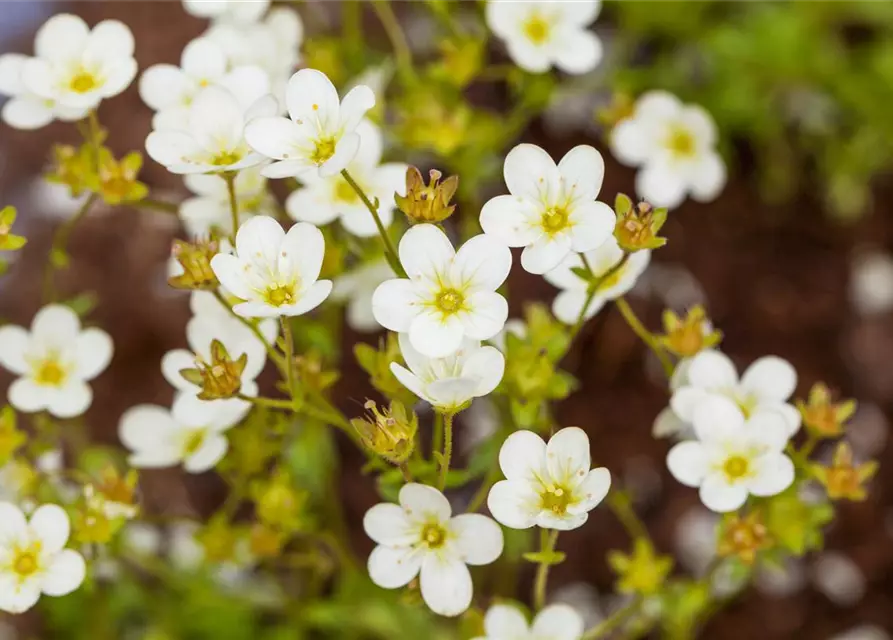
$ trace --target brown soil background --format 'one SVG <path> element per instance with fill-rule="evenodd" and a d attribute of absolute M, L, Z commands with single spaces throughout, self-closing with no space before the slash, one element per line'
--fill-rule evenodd
<path fill-rule="evenodd" d="M 820 204 L 806 197 L 782 206 L 765 205 L 740 166 L 719 199 L 706 205 L 689 202 L 673 212 L 664 232 L 671 242 L 655 256 L 655 262 L 682 265 L 693 273 L 705 291 L 711 316 L 725 334 L 723 348 L 740 365 L 771 352 L 791 360 L 800 374 L 799 395 L 820 379 L 847 395 L 881 406 L 889 422 L 893 413 L 893 315 L 862 318 L 854 313 L 847 294 L 853 254 L 864 245 L 893 251 L 893 211 L 889 184 L 877 184 L 874 209 L 856 223 L 843 226 L 825 215 Z M 96 441 L 115 445 L 117 419 L 125 409 L 139 402 L 169 402 L 173 393 L 160 374 L 159 363 L 164 351 L 185 345 L 186 297 L 164 290 L 163 265 L 178 227 L 174 218 L 122 208 L 99 210 L 75 230 L 71 243 L 72 267 L 57 280 L 63 293 L 96 290 L 101 301 L 92 318 L 113 335 L 116 351 L 111 367 L 95 383 L 95 400 L 87 418 Z M 595 459 L 615 472 L 643 459 L 661 474 L 663 491 L 639 511 L 662 551 L 672 551 L 675 520 L 697 501 L 696 493 L 673 482 L 662 465 L 668 444 L 650 437 L 651 422 L 668 400 L 660 381 L 646 373 L 647 353 L 616 312 L 609 307 L 588 325 L 565 365 L 580 378 L 582 388 L 558 408 L 560 423 L 581 425 L 590 434 Z M 854 607 L 839 607 L 810 587 L 783 599 L 772 599 L 751 590 L 716 617 L 702 635 L 706 638 L 820 639 L 865 622 L 893 630 L 893 473 L 886 463 L 890 450 L 889 439 L 879 457 L 882 465 L 866 503 L 842 505 L 827 535 L 827 547 L 844 553 L 858 565 L 868 581 L 866 593 Z M 39 305 L 41 273 L 55 221 L 26 203 L 25 185 L 43 169 L 52 142 L 75 142 L 74 127 L 56 123 L 38 132 L 19 132 L 0 124 L 0 203 L 18 205 L 29 245 L 0 285 L 0 316 L 26 326 Z M 113 17 L 125 21 L 136 33 L 140 70 L 159 62 L 176 62 L 185 42 L 202 31 L 203 23 L 183 14 L 177 3 L 120 2 L 116 3 L 78 3 L 68 7 L 91 23 Z M 562 537 L 561 546 L 572 560 L 555 569 L 553 586 L 584 580 L 607 592 L 612 579 L 603 559 L 606 549 L 625 547 L 625 535 L 607 510 L 596 510 L 587 526 Z M 188 478 L 177 472 L 154 472 L 143 475 L 148 510 L 167 512 L 210 511 L 222 500 L 223 486 L 213 474 Z M 100 108 L 100 120 L 111 132 L 111 145 L 118 154 L 143 147 L 151 116 L 134 87 Z M 587 142 L 603 151 L 607 165 L 602 197 L 633 190 L 633 172 L 614 163 L 601 141 L 580 136 L 557 140 L 535 122 L 522 137 L 560 155 L 576 143 Z M 363 511 L 376 500 L 372 487 L 358 475 L 357 457 L 344 446 L 346 475 L 342 487 L 357 549 L 365 554 L 371 547 L 358 524 Z M 180 180 L 148 159 L 142 178 L 156 192 L 180 200 L 185 194 Z M 335 394 L 342 408 L 350 413 L 369 392 L 357 370 L 349 366 Z M 528 299 L 550 300 L 551 287 L 515 268 L 510 285 L 512 292 L 524 291 Z M 660 302 L 653 296 L 636 300 L 635 308 L 652 328 L 659 322 Z M 33 33 L 20 33 L 8 50 L 30 52 Z M 345 335 L 346 353 L 353 342 L 370 336 Z M 520 314 L 522 300 L 512 299 L 512 316 Z M 0 387 L 5 388 L 11 378 L 0 374 Z"/>

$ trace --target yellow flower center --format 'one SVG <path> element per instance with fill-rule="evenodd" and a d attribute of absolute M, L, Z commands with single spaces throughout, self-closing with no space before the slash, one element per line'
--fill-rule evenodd
<path fill-rule="evenodd" d="M 667 147 L 677 158 L 687 158 L 695 155 L 695 140 L 690 131 L 682 127 L 677 126 L 672 128 L 667 141 Z"/>
<path fill-rule="evenodd" d="M 234 164 L 240 160 L 242 155 L 234 151 L 222 151 L 214 155 L 208 163 L 217 166 L 228 166 Z"/>
<path fill-rule="evenodd" d="M 563 207 L 549 207 L 542 215 L 540 223 L 544 231 L 551 235 L 559 232 L 568 227 L 569 217 L 567 210 Z"/>
<path fill-rule="evenodd" d="M 40 547 L 38 542 L 30 547 L 16 550 L 13 558 L 12 567 L 13 572 L 22 580 L 27 578 L 35 573 L 39 570 L 39 555 Z"/>
<path fill-rule="evenodd" d="M 56 358 L 50 357 L 38 364 L 35 372 L 34 379 L 37 384 L 43 386 L 52 386 L 57 387 L 62 386 L 67 376 L 65 368 L 59 362 Z"/>
<path fill-rule="evenodd" d="M 565 487 L 558 485 L 546 485 L 540 495 L 541 501 L 541 509 L 550 511 L 559 516 L 565 515 L 568 507 L 572 501 L 572 492 Z"/>
<path fill-rule="evenodd" d="M 445 529 L 438 523 L 429 523 L 424 526 L 421 533 L 422 542 L 430 549 L 436 549 L 442 547 L 446 540 L 447 534 Z"/>
<path fill-rule="evenodd" d="M 199 450 L 205 441 L 207 430 L 206 428 L 199 428 L 190 433 L 184 443 L 183 448 L 184 454 L 187 456 L 192 456 Z"/>
<path fill-rule="evenodd" d="M 296 287 L 295 283 L 284 283 L 286 284 L 273 283 L 267 287 L 263 294 L 264 300 L 272 306 L 277 307 L 296 303 Z"/>
<path fill-rule="evenodd" d="M 748 474 L 750 466 L 748 459 L 739 455 L 731 456 L 724 462 L 722 469 L 729 481 L 734 481 L 742 478 Z"/>
<path fill-rule="evenodd" d="M 354 190 L 343 178 L 339 176 L 335 188 L 335 199 L 338 201 L 351 204 L 359 202 L 359 198 L 357 194 Z"/>
<path fill-rule="evenodd" d="M 551 30 L 551 25 L 540 13 L 535 13 L 527 19 L 523 26 L 523 30 L 528 39 L 536 45 L 540 45 L 546 42 L 549 38 Z"/>
<path fill-rule="evenodd" d="M 435 302 L 435 306 L 443 315 L 448 315 L 456 312 L 462 308 L 464 301 L 464 296 L 458 291 L 454 289 L 443 289 L 437 296 Z"/>
<path fill-rule="evenodd" d="M 86 93 L 93 90 L 99 86 L 99 82 L 95 75 L 84 70 L 81 70 L 73 76 L 69 83 L 70 90 L 77 93 Z"/>
<path fill-rule="evenodd" d="M 336 142 L 335 138 L 330 136 L 316 139 L 314 149 L 310 157 L 311 161 L 318 165 L 322 165 L 334 155 L 336 147 Z"/>

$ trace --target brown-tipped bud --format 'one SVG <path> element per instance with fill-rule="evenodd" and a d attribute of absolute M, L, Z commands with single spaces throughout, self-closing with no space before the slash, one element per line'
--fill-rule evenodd
<path fill-rule="evenodd" d="M 847 443 L 841 441 L 835 451 L 831 465 L 827 467 L 816 464 L 812 465 L 812 471 L 817 480 L 824 486 L 830 499 L 837 500 L 863 501 L 867 496 L 866 484 L 876 473 L 878 469 L 878 464 L 875 460 L 858 465 L 854 464 L 852 449 Z"/>
<path fill-rule="evenodd" d="M 202 388 L 197 397 L 203 400 L 210 400 L 230 398 L 237 396 L 241 389 L 241 375 L 247 363 L 247 354 L 242 354 L 236 361 L 232 360 L 223 344 L 215 339 L 211 344 L 211 362 L 207 363 L 199 359 L 196 362 L 196 368 L 180 370 L 180 375 L 189 382 Z"/>
<path fill-rule="evenodd" d="M 172 254 L 184 270 L 183 274 L 171 277 L 168 281 L 172 287 L 182 289 L 214 290 L 218 287 L 219 283 L 210 265 L 211 259 L 218 253 L 219 245 L 213 238 L 192 243 L 181 240 L 174 240 L 172 248 Z"/>
<path fill-rule="evenodd" d="M 717 550 L 719 555 L 723 557 L 736 557 L 746 564 L 751 565 L 755 562 L 758 552 L 772 547 L 773 541 L 763 520 L 762 513 L 758 510 L 754 510 L 744 518 L 737 514 L 728 516 L 721 527 L 719 544 Z"/>
<path fill-rule="evenodd" d="M 388 409 L 380 411 L 374 401 L 370 400 L 364 405 L 368 412 L 367 417 L 351 419 L 351 423 L 366 447 L 378 455 L 394 464 L 400 464 L 406 461 L 413 452 L 415 435 L 418 427 L 418 420 L 414 411 L 408 414 L 403 404 L 398 401 L 392 401 Z"/>
<path fill-rule="evenodd" d="M 663 314 L 664 335 L 658 337 L 662 345 L 672 353 L 680 357 L 690 357 L 705 349 L 714 347 L 719 343 L 722 337 L 721 332 L 713 329 L 704 309 L 700 304 L 690 309 L 684 318 L 680 318 L 672 310 L 666 309 Z"/>
<path fill-rule="evenodd" d="M 615 201 L 615 209 L 616 221 L 614 234 L 620 247 L 628 252 L 632 252 L 645 249 L 656 249 L 666 244 L 666 239 L 658 236 L 660 230 L 667 218 L 667 208 L 655 208 L 645 201 L 634 204 L 630 198 L 623 194 L 618 194 Z"/>
<path fill-rule="evenodd" d="M 406 177 L 406 196 L 395 194 L 395 200 L 397 204 L 413 224 L 420 223 L 438 223 L 449 217 L 454 211 L 456 205 L 450 203 L 458 187 L 458 176 L 452 176 L 441 182 L 442 173 L 434 169 L 429 172 L 430 182 L 426 185 L 419 169 L 411 165 L 407 170 Z"/>
<path fill-rule="evenodd" d="M 796 404 L 806 428 L 813 436 L 820 438 L 832 438 L 843 434 L 846 421 L 854 414 L 856 407 L 856 401 L 851 399 L 835 403 L 828 387 L 822 383 L 816 383 L 810 391 L 807 403 L 797 399 Z"/>

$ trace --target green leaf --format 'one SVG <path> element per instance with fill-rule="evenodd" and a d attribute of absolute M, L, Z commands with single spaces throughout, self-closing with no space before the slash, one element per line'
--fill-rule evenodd
<path fill-rule="evenodd" d="M 622 193 L 618 193 L 615 199 L 614 209 L 617 216 L 624 216 L 633 206 L 633 202 L 629 197 Z"/>
<path fill-rule="evenodd" d="M 554 551 L 538 551 L 536 552 L 532 552 L 524 553 L 522 557 L 527 561 L 538 564 L 543 564 L 551 566 L 560 564 L 566 559 L 566 555 L 564 552 Z"/>

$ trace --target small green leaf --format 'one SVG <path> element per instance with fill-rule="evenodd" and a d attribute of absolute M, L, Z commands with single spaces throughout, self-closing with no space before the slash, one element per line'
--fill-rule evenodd
<path fill-rule="evenodd" d="M 619 216 L 626 214 L 632 208 L 633 204 L 632 200 L 629 197 L 622 193 L 618 193 L 615 199 L 615 203 L 614 207 L 615 213 Z"/>
<path fill-rule="evenodd" d="M 539 551 L 537 552 L 532 552 L 524 553 L 522 557 L 527 561 L 538 564 L 543 564 L 551 566 L 557 565 L 563 562 L 566 557 L 565 553 L 557 551 Z"/>

